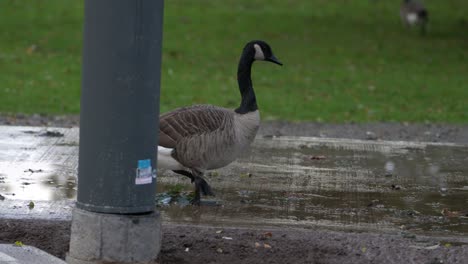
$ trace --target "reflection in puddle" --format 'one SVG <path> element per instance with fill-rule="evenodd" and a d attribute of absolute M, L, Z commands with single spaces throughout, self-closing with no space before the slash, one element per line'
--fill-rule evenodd
<path fill-rule="evenodd" d="M 12 164 L 13 163 L 0 162 L 0 170 L 4 176 L 0 176 L 0 192 L 6 199 L 35 200 L 54 200 L 73 199 L 76 195 L 76 179 L 75 175 L 57 174 L 67 170 L 56 166 L 45 163 L 28 163 L 28 162 Z"/>

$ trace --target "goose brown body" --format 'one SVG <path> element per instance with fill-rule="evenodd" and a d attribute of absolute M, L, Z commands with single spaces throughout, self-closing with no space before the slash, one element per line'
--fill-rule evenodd
<path fill-rule="evenodd" d="M 252 112 L 247 114 L 239 114 L 230 109 L 209 105 L 195 105 L 195 106 L 179 108 L 160 117 L 160 138 L 159 145 L 166 148 L 174 149 L 171 156 L 187 169 L 194 170 L 201 172 L 224 167 L 233 161 L 243 152 L 247 149 L 254 139 L 260 124 L 260 118 L 258 110 Z"/>

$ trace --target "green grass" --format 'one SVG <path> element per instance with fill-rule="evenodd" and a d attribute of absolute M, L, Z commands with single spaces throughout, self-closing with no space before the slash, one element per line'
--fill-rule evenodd
<path fill-rule="evenodd" d="M 253 71 L 253 81 L 263 119 L 302 120 L 332 122 L 355 121 L 359 122 L 390 121 L 468 123 L 468 3 L 464 0 L 429 1 L 430 19 L 429 34 L 424 37 L 414 30 L 405 30 L 400 23 L 398 13 L 399 1 L 343 0 L 326 1 L 322 0 L 246 0 L 205 1 L 171 0 L 165 2 L 165 14 L 161 103 L 162 112 L 181 106 L 199 103 L 207 103 L 236 108 L 239 102 L 236 78 L 237 63 L 243 44 L 252 39 L 264 39 L 270 43 L 277 57 L 284 63 L 283 67 L 265 63 L 255 63 Z M 0 6 L 0 112 L 45 113 L 78 113 L 80 91 L 83 0 L 44 0 L 26 1 L 2 0 Z"/>

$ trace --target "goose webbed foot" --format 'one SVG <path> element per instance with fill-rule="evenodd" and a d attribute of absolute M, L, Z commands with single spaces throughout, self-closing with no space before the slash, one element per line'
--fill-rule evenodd
<path fill-rule="evenodd" d="M 203 195 L 208 196 L 206 195 L 214 196 L 214 194 L 206 180 L 204 179 L 200 176 L 194 178 L 195 189 L 195 193 L 194 197 L 191 202 L 194 205 L 200 205 L 201 192 Z"/>
<path fill-rule="evenodd" d="M 201 195 L 202 194 L 206 196 L 214 196 L 214 194 L 210 186 L 202 176 L 195 176 L 191 173 L 187 171 L 181 170 L 174 170 L 174 172 L 185 176 L 191 179 L 191 182 L 194 183 L 195 187 L 195 191 L 194 198 L 190 202 L 194 205 L 200 205 L 200 201 Z"/>

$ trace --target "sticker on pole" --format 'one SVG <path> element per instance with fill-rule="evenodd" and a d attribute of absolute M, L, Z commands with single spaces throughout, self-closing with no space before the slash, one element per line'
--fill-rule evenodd
<path fill-rule="evenodd" d="M 143 160 L 139 160 L 138 162 L 138 166 L 136 170 L 136 176 L 135 183 L 136 185 L 151 184 L 153 176 L 153 172 L 150 159 L 147 159 Z"/>

